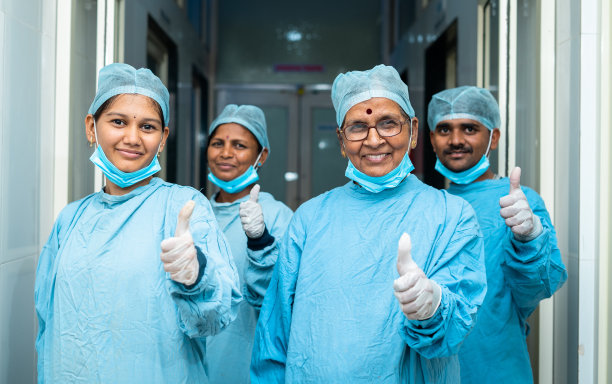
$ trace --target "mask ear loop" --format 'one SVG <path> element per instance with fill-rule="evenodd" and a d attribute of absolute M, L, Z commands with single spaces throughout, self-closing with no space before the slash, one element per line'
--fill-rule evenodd
<path fill-rule="evenodd" d="M 94 129 L 94 135 L 96 140 L 95 145 L 96 145 L 96 149 L 98 148 L 98 144 L 97 131 L 95 118 L 93 123 Z"/>
<path fill-rule="evenodd" d="M 486 154 L 485 154 L 487 158 L 489 157 L 490 147 L 492 138 L 492 134 L 493 132 L 494 131 L 490 130 L 489 129 L 490 133 L 487 149 Z"/>
<path fill-rule="evenodd" d="M 265 148 L 265 146 L 259 154 L 253 166 L 255 170 L 259 169 L 261 165 L 259 162 L 260 159 L 262 155 Z"/>
<path fill-rule="evenodd" d="M 409 155 L 412 148 L 412 118 L 410 118 L 410 131 L 409 144 L 407 152 L 408 154 Z"/>

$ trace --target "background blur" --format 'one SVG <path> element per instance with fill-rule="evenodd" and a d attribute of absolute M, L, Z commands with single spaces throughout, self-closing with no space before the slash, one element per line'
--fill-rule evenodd
<path fill-rule="evenodd" d="M 612 97 L 611 58 L 612 11 L 609 0 L 364 0 L 288 2 L 229 0 L 0 0 L 0 384 L 36 382 L 36 316 L 32 300 L 37 258 L 59 211 L 68 203 L 102 188 L 102 177 L 88 159 L 91 154 L 84 132 L 84 117 L 95 92 L 97 71 L 105 64 L 117 61 L 150 68 L 166 83 L 171 95 L 170 140 L 162 159 L 161 178 L 195 187 L 210 197 L 205 154 L 207 126 L 227 103 L 256 104 L 266 112 L 272 155 L 260 173 L 262 188 L 294 208 L 309 198 L 345 182 L 346 160 L 340 156 L 330 95 L 331 82 L 339 72 L 368 69 L 381 62 L 395 67 L 408 85 L 413 106 L 420 121 L 419 145 L 412 155 L 418 177 L 437 188 L 445 187 L 445 180 L 433 170 L 435 159 L 429 143 L 426 108 L 431 95 L 449 86 L 476 85 L 490 89 L 500 103 L 502 115 L 502 143 L 491 159 L 495 171 L 503 176 L 516 164 L 523 168 L 521 183 L 539 191 L 553 218 L 569 279 L 555 297 L 542 303 L 530 320 L 533 329 L 528 339 L 536 383 L 612 383 L 611 280 L 611 123 Z"/>

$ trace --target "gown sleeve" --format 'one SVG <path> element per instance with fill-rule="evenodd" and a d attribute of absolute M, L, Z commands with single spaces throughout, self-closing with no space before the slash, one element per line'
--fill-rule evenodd
<path fill-rule="evenodd" d="M 525 187 L 524 191 L 527 196 L 529 204 L 533 211 L 541 220 L 543 231 L 539 236 L 528 242 L 522 242 L 515 239 L 510 229 L 506 231 L 507 241 L 504 241 L 504 258 L 502 262 L 502 268 L 505 280 L 511 291 L 513 299 L 523 319 L 527 318 L 536 308 L 541 300 L 552 296 L 556 290 L 560 288 L 567 279 L 567 272 L 563 263 L 557 243 L 556 233 L 542 199 L 535 191 Z"/>
<path fill-rule="evenodd" d="M 456 354 L 461 344 L 475 323 L 477 310 L 483 302 L 486 292 L 486 277 L 484 259 L 484 246 L 477 219 L 471 206 L 461 199 L 461 203 L 447 204 L 447 217 L 431 249 L 427 265 L 423 270 L 428 277 L 440 285 L 442 291 L 440 307 L 431 318 L 424 320 L 410 320 L 404 317 L 403 326 L 400 333 L 408 346 L 427 359 L 446 357 Z"/>
<path fill-rule="evenodd" d="M 261 308 L 265 294 L 270 282 L 272 275 L 279 253 L 281 244 L 288 225 L 293 213 L 289 208 L 283 205 L 280 209 L 268 209 L 264 211 L 264 217 L 266 220 L 266 229 L 269 229 L 270 235 L 273 239 L 272 243 L 263 246 L 263 247 L 252 246 L 250 242 L 247 242 L 247 260 L 248 264 L 244 276 L 246 288 L 244 292 L 245 299 L 255 308 L 259 310 Z"/>
<path fill-rule="evenodd" d="M 172 280 L 167 273 L 166 286 L 177 307 L 179 316 L 179 327 L 187 336 L 194 338 L 215 335 L 231 323 L 237 317 L 238 305 L 242 300 L 238 274 L 233 259 L 230 248 L 214 217 L 208 201 L 202 197 L 196 197 L 196 207 L 190 223 L 190 228 L 196 249 L 200 268 L 197 281 L 191 286 L 186 286 Z M 167 235 L 174 233 L 176 221 Z"/>
<path fill-rule="evenodd" d="M 280 383 L 285 381 L 285 367 L 292 316 L 292 310 L 305 232 L 297 213 L 292 220 L 283 241 L 277 262 L 268 289 L 268 293 L 264 299 L 255 334 L 251 365 L 251 382 L 256 383 Z"/>

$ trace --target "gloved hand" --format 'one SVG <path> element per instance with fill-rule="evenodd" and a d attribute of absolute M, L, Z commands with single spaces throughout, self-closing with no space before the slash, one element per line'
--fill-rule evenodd
<path fill-rule="evenodd" d="M 542 233 L 543 228 L 539 217 L 533 213 L 528 203 L 525 195 L 520 186 L 521 169 L 515 166 L 510 175 L 510 193 L 500 199 L 500 214 L 505 220 L 506 225 L 511 228 L 515 238 L 523 243 L 534 239 Z"/>
<path fill-rule="evenodd" d="M 410 236 L 404 232 L 399 241 L 398 250 L 397 267 L 400 277 L 393 282 L 394 293 L 398 301 L 405 316 L 411 320 L 424 320 L 433 316 L 440 305 L 441 297 L 441 287 L 434 281 L 427 278 L 425 274 L 412 259 L 411 254 L 411 243 Z"/>
<path fill-rule="evenodd" d="M 262 208 L 258 202 L 258 198 L 260 187 L 257 183 L 250 191 L 250 197 L 247 201 L 240 203 L 239 213 L 243 229 L 248 237 L 252 239 L 258 239 L 264 234 L 265 226 Z"/>
<path fill-rule="evenodd" d="M 194 200 L 189 200 L 183 207 L 179 213 L 174 237 L 167 238 L 161 242 L 161 259 L 164 265 L 164 270 L 170 273 L 170 277 L 175 281 L 187 285 L 191 285 L 197 280 L 199 269 L 199 263 L 197 257 L 197 253 L 189 227 L 189 222 L 195 206 Z"/>

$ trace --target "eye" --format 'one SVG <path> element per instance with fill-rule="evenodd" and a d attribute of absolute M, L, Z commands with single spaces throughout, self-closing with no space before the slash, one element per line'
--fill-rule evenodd
<path fill-rule="evenodd" d="M 399 122 L 395 120 L 391 119 L 387 119 L 389 120 L 384 120 L 380 121 L 377 125 L 379 128 L 386 129 L 393 129 L 398 127 L 399 126 Z"/>
<path fill-rule="evenodd" d="M 348 133 L 357 133 L 369 130 L 367 124 L 359 123 L 348 126 L 344 130 Z"/>
<path fill-rule="evenodd" d="M 223 146 L 223 143 L 220 141 L 214 141 L 210 143 L 211 148 L 212 147 L 214 147 L 218 148 Z"/>
<path fill-rule="evenodd" d="M 475 127 L 470 125 L 471 126 L 465 126 L 464 130 L 468 133 L 472 133 L 476 132 L 476 131 Z"/>
<path fill-rule="evenodd" d="M 125 125 L 125 121 L 124 123 L 121 119 L 115 119 L 111 120 L 111 122 L 112 124 L 120 126 Z"/>
<path fill-rule="evenodd" d="M 236 143 L 234 144 L 236 148 L 241 149 L 245 149 L 247 148 L 244 144 L 238 143 Z"/>
<path fill-rule="evenodd" d="M 146 131 L 153 131 L 157 130 L 157 127 L 153 125 L 148 124 L 144 124 L 142 127 L 143 130 Z"/>
<path fill-rule="evenodd" d="M 449 132 L 449 128 L 446 126 L 440 126 L 436 129 L 438 133 L 443 134 L 448 134 Z"/>

